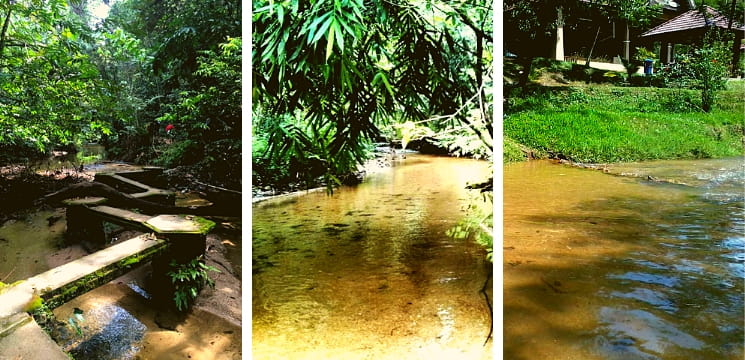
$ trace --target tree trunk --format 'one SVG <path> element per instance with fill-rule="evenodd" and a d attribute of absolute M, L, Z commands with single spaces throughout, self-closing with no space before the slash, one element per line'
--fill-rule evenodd
<path fill-rule="evenodd" d="M 593 43 L 587 58 L 585 66 L 590 66 L 591 58 L 593 52 L 601 29 L 601 27 L 599 26 Z"/>
<path fill-rule="evenodd" d="M 9 8 L 6 15 L 3 25 L 2 31 L 0 34 L 0 58 L 2 58 L 5 45 L 7 30 L 9 26 L 11 13 L 11 9 Z"/>
<path fill-rule="evenodd" d="M 108 199 L 106 205 L 123 208 L 135 208 L 146 214 L 188 214 L 206 216 L 239 216 L 241 213 L 241 195 L 224 196 L 221 203 L 213 203 L 213 205 L 200 207 L 184 207 L 165 205 L 156 203 L 133 197 L 130 195 L 119 191 L 108 185 L 94 181 L 90 182 L 75 184 L 53 193 L 47 195 L 42 198 L 43 202 L 56 206 L 61 205 L 63 200 L 75 198 L 88 197 L 104 197 Z"/>
<path fill-rule="evenodd" d="M 554 49 L 553 55 L 555 60 L 560 61 L 564 61 L 564 37 L 563 28 L 565 24 L 562 7 L 557 7 L 557 15 L 555 40 Z"/>

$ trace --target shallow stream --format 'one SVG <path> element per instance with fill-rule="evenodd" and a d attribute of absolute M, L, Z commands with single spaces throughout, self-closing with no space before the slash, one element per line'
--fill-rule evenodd
<path fill-rule="evenodd" d="M 504 359 L 743 359 L 743 319 L 745 267 L 744 167 L 742 158 L 733 159 L 643 163 L 611 166 L 607 172 L 640 177 L 612 176 L 599 171 L 580 169 L 539 160 L 504 167 Z"/>
<path fill-rule="evenodd" d="M 464 159 L 411 155 L 386 171 L 370 175 L 358 187 L 338 189 L 331 197 L 319 191 L 295 198 L 258 203 L 253 206 L 252 293 L 253 359 L 491 359 L 491 342 L 484 346 L 490 326 L 490 317 L 484 296 L 479 292 L 487 279 L 492 264 L 485 261 L 485 249 L 470 239 L 454 239 L 445 234 L 469 215 L 468 205 L 492 207 L 466 188 L 467 183 L 485 181 L 490 174 L 487 162 Z"/>
<path fill-rule="evenodd" d="M 84 294 L 55 309 L 55 318 L 64 324 L 54 331 L 57 343 L 77 359 L 121 360 L 136 359 L 241 359 L 240 293 L 241 245 L 240 222 L 236 219 L 220 219 L 221 227 L 236 228 L 234 231 L 216 230 L 208 236 L 208 260 L 212 266 L 219 267 L 220 273 L 209 272 L 218 285 L 213 289 L 203 289 L 197 306 L 185 314 L 178 314 L 174 311 L 164 311 L 148 294 L 149 265 L 145 265 L 111 282 Z M 65 209 L 35 211 L 31 210 L 15 214 L 12 219 L 0 224 L 0 282 L 9 283 L 28 278 L 87 255 L 83 247 L 77 244 L 66 245 L 64 239 L 66 227 Z M 93 176 L 94 172 L 135 170 L 137 166 L 115 163 L 85 165 L 85 171 Z M 104 227 L 110 242 L 128 238 L 137 234 L 106 223 Z M 193 194 L 177 193 L 177 206 L 206 205 L 206 201 Z M 39 171 L 54 171 L 55 167 L 42 164 Z M 69 164 L 60 162 L 59 169 L 71 168 Z M 0 359 L 3 359 L 3 349 L 0 349 Z"/>

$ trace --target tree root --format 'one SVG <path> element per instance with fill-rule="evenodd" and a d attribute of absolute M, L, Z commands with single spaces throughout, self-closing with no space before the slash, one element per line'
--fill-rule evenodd
<path fill-rule="evenodd" d="M 124 208 L 137 208 L 142 212 L 148 214 L 188 214 L 204 216 L 216 215 L 235 216 L 239 216 L 241 212 L 240 197 L 234 197 L 228 201 L 208 206 L 198 207 L 184 207 L 160 204 L 132 197 L 131 195 L 122 192 L 108 185 L 94 181 L 75 184 L 45 196 L 38 200 L 39 203 L 45 203 L 54 206 L 62 206 L 62 200 L 74 198 L 93 196 L 104 197 L 108 199 L 107 205 Z"/>
<path fill-rule="evenodd" d="M 490 300 L 486 291 L 489 281 L 493 275 L 491 268 L 488 274 L 482 287 L 479 292 L 483 294 L 486 302 L 486 304 L 489 310 L 490 322 L 489 332 L 483 345 L 484 347 L 492 337 L 494 324 L 493 313 L 493 309 L 491 304 L 491 300 Z"/>

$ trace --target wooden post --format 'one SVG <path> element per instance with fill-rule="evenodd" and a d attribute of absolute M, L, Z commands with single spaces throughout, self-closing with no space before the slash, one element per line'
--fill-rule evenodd
<path fill-rule="evenodd" d="M 631 60 L 630 59 L 630 34 L 629 29 L 628 22 L 625 22 L 625 37 L 623 43 L 624 59 L 627 61 Z"/>
<path fill-rule="evenodd" d="M 673 45 L 672 43 L 667 43 L 666 60 L 666 64 L 668 64 L 672 63 L 672 59 Z"/>

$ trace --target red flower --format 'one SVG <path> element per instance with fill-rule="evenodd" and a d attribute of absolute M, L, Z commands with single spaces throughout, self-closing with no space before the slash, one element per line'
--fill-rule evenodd
<path fill-rule="evenodd" d="M 174 125 L 170 124 L 168 124 L 165 129 L 167 133 L 174 129 L 175 128 Z"/>

